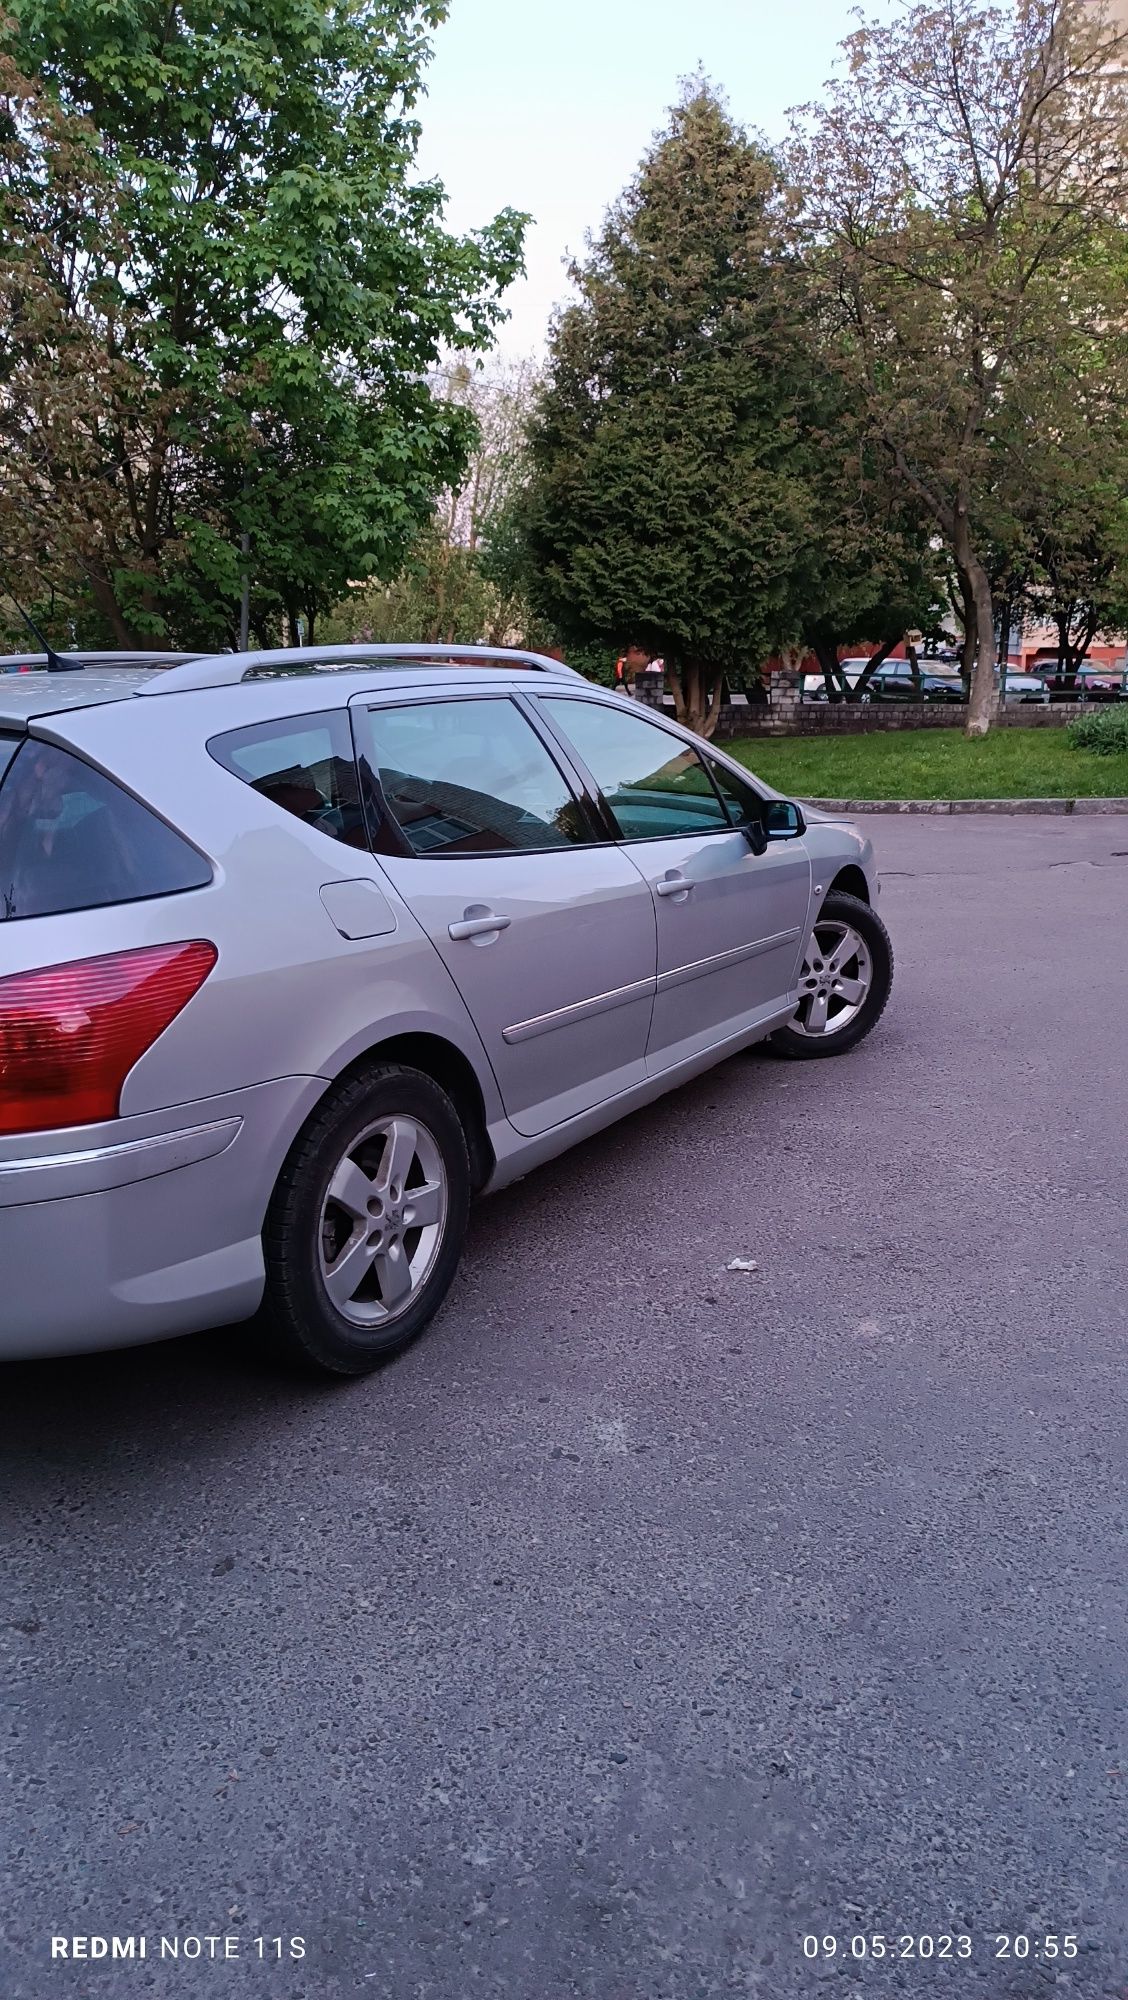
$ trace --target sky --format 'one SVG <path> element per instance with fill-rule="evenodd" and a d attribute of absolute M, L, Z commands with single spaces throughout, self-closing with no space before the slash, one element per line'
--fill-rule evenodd
<path fill-rule="evenodd" d="M 835 66 L 837 45 L 852 25 L 852 0 L 451 0 L 449 20 L 438 30 L 419 114 L 424 129 L 418 162 L 424 174 L 440 178 L 448 192 L 447 225 L 460 232 L 483 224 L 505 205 L 528 211 L 536 218 L 526 240 L 527 276 L 506 296 L 512 315 L 499 340 L 502 352 L 517 356 L 541 352 L 551 307 L 567 292 L 565 256 L 583 251 L 585 232 L 598 228 L 606 209 L 630 177 L 678 91 L 679 79 L 700 69 L 726 92 L 734 117 L 775 141 L 787 134 L 787 109 L 815 97 Z"/>

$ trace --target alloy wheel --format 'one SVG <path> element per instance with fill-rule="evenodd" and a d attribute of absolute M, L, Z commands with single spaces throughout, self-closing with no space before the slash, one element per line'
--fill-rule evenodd
<path fill-rule="evenodd" d="M 858 931 L 840 919 L 817 921 L 807 946 L 799 982 L 800 1004 L 789 1026 L 793 1033 L 823 1040 L 841 1032 L 853 1022 L 868 997 L 873 979 L 873 963 L 867 944 Z"/>
<path fill-rule="evenodd" d="M 353 1325 L 364 1328 L 383 1327 L 401 1316 L 417 1297 L 436 1260 L 444 1234 L 449 1206 L 448 1180 L 440 1147 L 431 1132 L 416 1118 L 396 1114 L 375 1121 L 353 1139 L 329 1179 L 322 1206 L 318 1234 L 320 1269 L 325 1289 L 336 1310 Z"/>

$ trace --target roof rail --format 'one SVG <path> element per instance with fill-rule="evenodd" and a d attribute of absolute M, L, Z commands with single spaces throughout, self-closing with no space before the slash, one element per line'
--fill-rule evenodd
<path fill-rule="evenodd" d="M 570 678 L 584 678 L 576 670 L 545 655 L 502 646 L 431 643 L 361 644 L 295 647 L 201 657 L 159 673 L 138 692 L 145 696 L 238 684 L 261 668 L 311 666 L 345 668 L 354 661 L 358 670 L 375 661 L 480 665 L 493 661 Z"/>
<path fill-rule="evenodd" d="M 196 653 L 135 649 L 104 650 L 70 649 L 64 654 L 56 652 L 55 657 L 60 657 L 80 668 L 102 670 L 119 667 L 131 669 L 148 668 L 164 670 L 205 656 Z M 48 671 L 48 655 L 42 651 L 0 655 L 0 672 L 23 670 Z"/>

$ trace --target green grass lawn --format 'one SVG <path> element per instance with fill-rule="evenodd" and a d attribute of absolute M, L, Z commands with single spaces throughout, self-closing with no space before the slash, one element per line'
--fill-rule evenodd
<path fill-rule="evenodd" d="M 1068 747 L 1064 728 L 1007 728 L 992 730 L 987 738 L 971 741 L 958 729 L 897 730 L 866 735 L 775 739 L 746 738 L 724 743 L 727 750 L 776 789 L 799 799 L 824 797 L 861 799 L 1128 796 L 1128 755 L 1102 756 Z"/>

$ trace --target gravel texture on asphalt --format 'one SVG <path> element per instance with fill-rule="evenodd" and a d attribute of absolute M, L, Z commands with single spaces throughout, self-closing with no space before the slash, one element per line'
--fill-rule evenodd
<path fill-rule="evenodd" d="M 756 1053 L 736 1059 L 477 1209 L 462 1277 L 430 1338 L 374 1381 L 331 1389 L 274 1378 L 244 1356 L 232 1332 L 121 1355 L 7 1369 L 3 1379 L 3 1814 L 11 1840 L 0 1939 L 4 1998 L 269 1995 L 271 2000 L 713 2000 L 711 1996 L 940 1993 L 985 1999 L 1124 1994 L 1128 1977 L 1124 1796 L 1128 1789 L 1125 1208 L 1128 837 L 1093 819 L 918 819 L 872 823 L 898 965 L 894 999 L 875 1037 L 840 1062 L 793 1065 Z M 50 1935 L 146 1935 L 144 1963 L 50 1964 Z M 1075 1959 L 996 1960 L 996 1935 L 1079 1936 Z M 238 1937 L 239 1959 L 160 1960 L 160 1936 Z M 896 1958 L 898 1938 L 972 1936 L 968 1962 Z M 253 1939 L 304 1938 L 304 1959 L 259 1962 Z M 891 1955 L 854 1961 L 850 1938 L 886 1935 Z M 803 1958 L 804 1934 L 841 1940 L 835 1961 Z"/>

